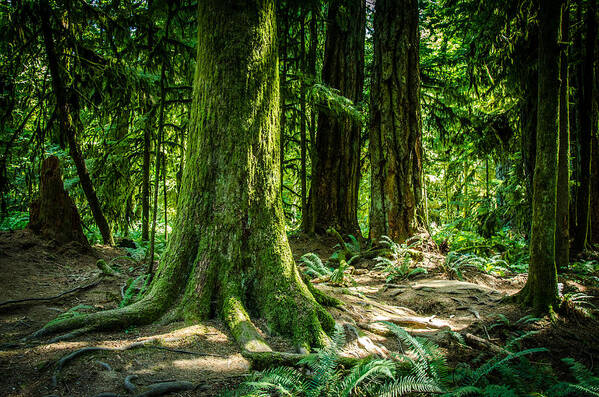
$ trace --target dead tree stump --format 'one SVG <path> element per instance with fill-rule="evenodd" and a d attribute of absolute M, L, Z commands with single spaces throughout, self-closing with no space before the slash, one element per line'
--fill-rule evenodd
<path fill-rule="evenodd" d="M 28 228 L 44 238 L 54 240 L 60 244 L 75 242 L 80 243 L 82 248 L 89 249 L 90 245 L 82 229 L 81 220 L 76 206 L 64 188 L 59 158 L 55 156 L 50 156 L 43 161 L 40 174 L 40 196 L 30 204 L 30 221 Z"/>

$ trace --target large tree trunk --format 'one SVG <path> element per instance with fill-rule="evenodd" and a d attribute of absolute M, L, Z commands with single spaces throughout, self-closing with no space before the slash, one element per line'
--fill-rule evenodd
<path fill-rule="evenodd" d="M 248 350 L 269 350 L 252 323 L 245 308 L 252 308 L 255 314 L 264 317 L 272 331 L 292 336 L 298 347 L 321 345 L 334 325 L 333 319 L 317 302 L 300 275 L 292 257 L 286 236 L 279 186 L 279 83 L 274 1 L 206 0 L 199 2 L 198 51 L 194 87 L 194 98 L 183 180 L 174 230 L 148 293 L 141 301 L 124 308 L 69 319 L 45 327 L 37 335 L 80 327 L 104 328 L 151 322 L 169 311 L 167 318 L 193 321 L 205 318 L 216 312 L 222 315 L 237 340 Z"/>
<path fill-rule="evenodd" d="M 561 2 L 540 2 L 539 17 L 538 108 L 536 145 L 536 157 L 533 181 L 533 211 L 530 246 L 530 263 L 527 283 L 519 293 L 519 299 L 539 313 L 551 312 L 558 298 L 555 258 L 555 249 L 557 181 L 558 149 L 560 78 L 560 50 L 558 44 L 560 22 Z"/>
<path fill-rule="evenodd" d="M 54 44 L 52 32 L 47 16 L 49 12 L 48 5 L 41 1 L 42 30 L 54 94 L 56 98 L 57 111 L 60 123 L 60 127 L 63 133 L 67 138 L 69 149 L 69 153 L 75 164 L 80 183 L 88 202 L 95 221 L 99 229 L 103 239 L 104 244 L 114 245 L 111 229 L 102 211 L 101 207 L 85 164 L 84 159 L 76 139 L 76 134 L 77 128 L 80 123 L 78 108 L 74 94 L 68 95 L 60 73 L 59 63 Z"/>
<path fill-rule="evenodd" d="M 60 163 L 58 157 L 50 156 L 43 161 L 40 172 L 40 193 L 39 198 L 32 202 L 30 212 L 30 221 L 28 228 L 48 239 L 54 240 L 61 244 L 72 242 L 77 242 L 85 249 L 91 248 L 83 232 L 79 214 L 74 203 L 64 188 Z"/>
<path fill-rule="evenodd" d="M 589 208 L 590 204 L 591 146 L 593 123 L 594 58 L 597 31 L 596 20 L 596 1 L 589 1 L 586 13 L 585 24 L 584 51 L 580 52 L 584 54 L 582 64 L 578 68 L 579 77 L 578 109 L 578 129 L 577 134 L 579 149 L 580 174 L 578 176 L 577 213 L 574 240 L 572 248 L 575 253 L 580 253 L 587 247 L 590 223 Z M 579 37 L 578 42 L 582 47 L 582 41 Z"/>
<path fill-rule="evenodd" d="M 374 65 L 371 94 L 370 157 L 372 171 L 371 182 L 370 236 L 373 240 L 385 234 L 396 241 L 403 241 L 415 232 L 418 224 L 416 211 L 422 195 L 421 130 L 419 56 L 418 0 L 378 0 L 376 4 L 374 26 Z"/>
<path fill-rule="evenodd" d="M 339 117 L 321 111 L 318 116 L 318 127 L 316 139 L 316 161 L 313 165 L 313 176 L 310 195 L 310 231 L 321 233 L 332 227 L 345 233 L 359 233 L 357 218 L 357 206 L 360 171 L 360 124 L 348 116 Z M 323 82 L 329 86 L 339 90 L 341 94 L 358 104 L 362 97 L 364 74 L 365 6 L 364 0 L 351 0 L 347 1 L 333 0 L 329 6 L 328 19 L 328 26 L 322 75 Z"/>
<path fill-rule="evenodd" d="M 570 149 L 569 104 L 568 65 L 567 47 L 565 46 L 561 49 L 560 64 L 560 91 L 559 106 L 560 110 L 559 117 L 559 143 L 558 166 L 557 195 L 556 224 L 556 265 L 558 270 L 567 268 L 569 261 L 569 247 L 570 243 L 569 228 L 570 197 L 569 176 Z M 569 39 L 568 31 L 569 29 L 569 7 L 562 7 L 560 34 L 562 43 L 567 43 Z"/>

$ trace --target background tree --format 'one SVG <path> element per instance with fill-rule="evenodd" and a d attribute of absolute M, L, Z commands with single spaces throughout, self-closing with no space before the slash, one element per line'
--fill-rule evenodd
<path fill-rule="evenodd" d="M 370 239 L 377 239 L 384 234 L 398 241 L 403 241 L 416 231 L 417 223 L 416 213 L 421 197 L 422 162 L 420 100 L 418 1 L 382 1 L 376 2 L 374 25 L 374 61 L 371 93 L 369 149 L 370 153 L 371 177 Z"/>
<path fill-rule="evenodd" d="M 537 144 L 535 168 L 533 180 L 533 212 L 530 247 L 530 266 L 526 285 L 519 293 L 519 298 L 526 304 L 531 306 L 538 312 L 551 312 L 558 299 L 555 257 L 555 246 L 557 183 L 557 160 L 559 129 L 560 65 L 559 34 L 560 26 L 561 2 L 541 2 L 539 8 L 539 77 L 537 131 L 536 140 Z"/>
<path fill-rule="evenodd" d="M 319 112 L 318 120 L 315 161 L 310 194 L 310 230 L 321 233 L 332 226 L 345 233 L 355 233 L 359 230 L 357 220 L 357 207 L 360 172 L 360 137 L 361 125 L 353 118 L 346 115 L 333 115 L 328 112 Z M 365 0 L 340 1 L 334 0 L 329 4 L 326 42 L 322 76 L 323 83 L 338 91 L 341 95 L 356 103 L 361 102 L 364 80 Z"/>

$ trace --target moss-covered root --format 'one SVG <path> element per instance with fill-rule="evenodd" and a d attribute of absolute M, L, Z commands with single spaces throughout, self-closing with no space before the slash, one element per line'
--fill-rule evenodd
<path fill-rule="evenodd" d="M 123 308 L 108 310 L 90 314 L 76 316 L 60 320 L 55 320 L 48 323 L 44 327 L 32 334 L 29 338 L 33 339 L 68 331 L 84 329 L 87 331 L 123 328 L 133 324 L 138 325 L 148 324 L 158 319 L 164 311 L 164 302 L 158 299 L 153 299 L 148 297 L 128 306 Z"/>
<path fill-rule="evenodd" d="M 265 341 L 252 322 L 240 299 L 236 296 L 231 296 L 224 299 L 223 306 L 223 317 L 237 343 L 245 350 L 252 352 L 271 352 L 272 350 Z"/>
<path fill-rule="evenodd" d="M 303 277 L 302 277 L 304 282 L 308 288 L 309 291 L 313 296 L 318 303 L 326 307 L 334 307 L 338 308 L 344 305 L 342 301 L 336 298 L 326 294 L 314 286 L 310 281 Z"/>
<path fill-rule="evenodd" d="M 550 303 L 546 300 L 538 299 L 539 297 L 532 293 L 530 286 L 528 284 L 517 293 L 504 298 L 503 301 L 507 303 L 513 303 L 520 304 L 526 307 L 532 307 L 535 315 L 540 316 L 548 315 L 551 320 L 555 320 L 557 316 L 554 307 L 557 308 L 559 302 Z"/>

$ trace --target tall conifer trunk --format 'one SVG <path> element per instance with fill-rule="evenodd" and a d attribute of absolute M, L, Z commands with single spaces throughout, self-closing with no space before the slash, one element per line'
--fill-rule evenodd
<path fill-rule="evenodd" d="M 595 48 L 597 32 L 596 9 L 597 11 L 596 1 L 589 1 L 587 6 L 585 20 L 585 32 L 584 43 L 579 37 L 578 42 L 584 55 L 582 63 L 578 68 L 579 77 L 578 110 L 578 135 L 580 174 L 578 175 L 577 212 L 573 249 L 574 253 L 580 253 L 588 246 L 589 238 L 590 220 L 591 156 L 593 121 L 593 104 Z"/>
<path fill-rule="evenodd" d="M 318 116 L 318 126 L 316 140 L 316 153 L 310 196 L 310 230 L 321 233 L 333 226 L 343 233 L 356 233 L 359 229 L 357 218 L 357 206 L 360 171 L 360 124 L 348 116 L 342 117 L 333 116 L 321 111 Z M 365 5 L 364 0 L 333 0 L 329 6 L 327 34 L 322 75 L 323 82 L 331 87 L 339 90 L 340 94 L 358 103 L 362 98 L 364 75 Z"/>
<path fill-rule="evenodd" d="M 394 240 L 403 241 L 416 231 L 417 223 L 417 209 L 422 195 L 421 130 L 419 55 L 418 0 L 378 0 L 375 7 L 374 66 L 371 93 L 370 158 L 372 170 L 371 181 L 370 236 L 374 239 L 386 234 Z"/>
<path fill-rule="evenodd" d="M 204 0 L 199 3 L 197 59 L 188 146 L 175 226 L 148 293 L 142 300 L 127 307 L 73 318 L 46 326 L 37 335 L 80 327 L 99 328 L 121 327 L 133 323 L 149 323 L 166 314 L 165 319 L 200 320 L 214 314 L 221 315 L 242 347 L 251 351 L 270 350 L 250 320 L 246 307 L 265 319 L 272 331 L 292 336 L 298 347 L 322 345 L 335 324 L 332 318 L 314 298 L 322 295 L 303 282 L 293 259 L 286 235 L 279 186 L 279 83 L 274 0 Z"/>
<path fill-rule="evenodd" d="M 533 307 L 537 313 L 551 312 L 558 298 L 557 287 L 557 276 L 555 260 L 555 249 L 557 182 L 560 80 L 560 51 L 558 43 L 560 23 L 561 1 L 540 2 L 539 15 L 539 50 L 538 73 L 538 109 L 536 143 L 536 157 L 533 180 L 533 213 L 530 246 L 530 263 L 527 283 L 518 296 L 524 303 Z"/>
<path fill-rule="evenodd" d="M 568 266 L 570 253 L 569 254 L 570 237 L 569 233 L 570 197 L 569 177 L 570 149 L 569 102 L 568 63 L 568 58 L 567 53 L 568 49 L 565 45 L 561 50 L 560 61 L 560 92 L 559 105 L 560 109 L 559 118 L 559 142 L 558 165 L 557 196 L 556 223 L 556 265 L 558 270 L 564 269 Z M 567 4 L 563 5 L 561 16 L 560 39 L 562 43 L 567 43 L 569 39 L 568 31 L 569 29 L 569 8 Z"/>

